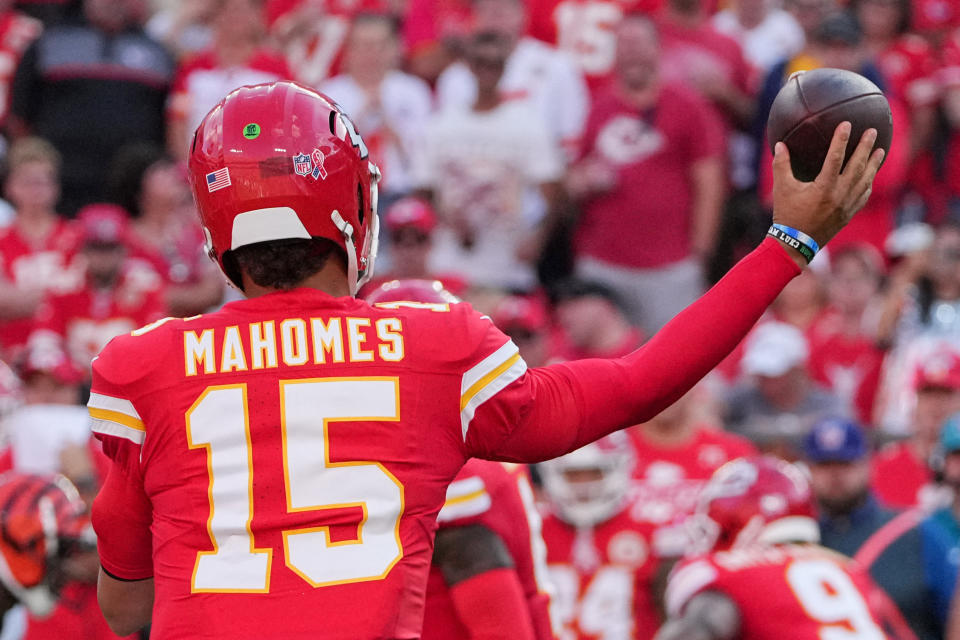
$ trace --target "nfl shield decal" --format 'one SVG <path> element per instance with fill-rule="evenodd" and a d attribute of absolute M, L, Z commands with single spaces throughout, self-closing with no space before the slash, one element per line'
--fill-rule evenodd
<path fill-rule="evenodd" d="M 294 168 L 296 175 L 305 176 L 310 174 L 313 169 L 311 160 L 309 156 L 301 153 L 293 157 Z"/>

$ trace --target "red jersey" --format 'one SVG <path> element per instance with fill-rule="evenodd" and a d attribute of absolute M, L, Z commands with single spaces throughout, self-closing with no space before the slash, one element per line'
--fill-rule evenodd
<path fill-rule="evenodd" d="M 812 545 L 786 545 L 721 552 L 684 560 L 671 573 L 666 592 L 667 612 L 671 617 L 679 615 L 693 596 L 704 591 L 718 591 L 732 599 L 739 609 L 741 622 L 739 637 L 755 640 L 820 640 L 831 637 L 868 638 L 876 640 L 913 638 L 908 629 L 902 630 L 902 621 L 889 600 L 862 569 L 847 558 L 821 547 Z"/>
<path fill-rule="evenodd" d="M 574 59 L 592 90 L 602 86 L 611 76 L 615 55 L 615 32 L 623 16 L 638 11 L 651 13 L 660 7 L 662 0 L 533 0 L 529 7 L 530 18 L 529 35 L 555 45 Z"/>
<path fill-rule="evenodd" d="M 918 460 L 908 442 L 902 441 L 885 445 L 872 457 L 872 489 L 883 504 L 892 508 L 909 508 L 921 505 L 927 506 L 936 493 L 930 468 L 924 461 Z"/>
<path fill-rule="evenodd" d="M 745 438 L 703 425 L 696 428 L 695 435 L 685 443 L 675 447 L 663 447 L 650 442 L 639 427 L 628 430 L 636 451 L 636 464 L 634 472 L 634 499 L 631 503 L 631 514 L 634 519 L 650 526 L 652 551 L 657 557 L 678 557 L 687 553 L 687 537 L 683 522 L 694 511 L 700 491 L 716 469 L 731 459 L 757 454 L 755 447 Z"/>
<path fill-rule="evenodd" d="M 481 524 L 501 538 L 509 552 L 527 599 L 528 608 L 537 640 L 553 639 L 550 617 L 550 598 L 546 559 L 546 550 L 541 533 L 541 520 L 533 501 L 533 495 L 525 467 L 473 459 L 468 461 L 447 489 L 445 502 L 437 518 L 439 529 Z M 446 583 L 439 568 L 432 565 L 428 582 L 422 640 L 444 640 L 472 637 L 458 620 Z"/>
<path fill-rule="evenodd" d="M 607 638 L 629 639 L 652 638 L 660 624 L 653 597 L 652 584 L 657 565 L 650 548 L 650 526 L 632 519 L 628 508 L 594 528 L 577 529 L 554 514 L 547 514 L 542 525 L 551 577 L 556 591 L 555 612 L 562 629 L 559 637 L 563 640 L 601 640 Z"/>
<path fill-rule="evenodd" d="M 884 351 L 877 347 L 874 341 L 864 334 L 846 335 L 840 325 L 841 319 L 835 311 L 828 310 L 817 319 L 807 332 L 810 350 L 809 370 L 814 380 L 833 390 L 838 397 L 852 399 L 857 417 L 862 424 L 870 425 L 884 359 Z"/>
<path fill-rule="evenodd" d="M 83 277 L 81 271 L 71 263 L 80 238 L 75 228 L 65 221 L 58 221 L 52 231 L 39 246 L 31 244 L 19 231 L 16 222 L 5 230 L 0 231 L 0 277 L 18 287 L 25 289 L 40 289 L 46 292 L 63 294 L 75 290 L 81 286 Z M 34 318 L 25 318 L 0 323 L 0 347 L 7 351 L 17 351 L 25 344 L 34 326 Z"/>
<path fill-rule="evenodd" d="M 154 634 L 164 638 L 228 637 L 239 640 L 265 637 L 314 638 L 321 630 L 325 638 L 419 638 L 436 518 L 445 501 L 446 490 L 469 456 L 497 450 L 522 421 L 514 408 L 530 406 L 518 381 L 527 369 L 515 345 L 486 318 L 464 304 L 383 303 L 374 308 L 355 298 L 335 298 L 314 289 L 298 289 L 226 304 L 219 312 L 187 319 L 167 319 L 113 340 L 95 361 L 90 407 L 94 431 L 113 460 L 111 475 L 93 507 L 102 568 L 121 579 L 155 578 Z"/>
<path fill-rule="evenodd" d="M 924 37 L 911 33 L 907 33 L 898 38 L 888 49 L 880 53 L 877 59 L 878 66 L 889 84 L 890 93 L 911 106 L 927 106 L 939 100 L 939 89 L 936 78 L 937 62 L 933 49 Z"/>
<path fill-rule="evenodd" d="M 156 272 L 137 261 L 132 261 L 115 287 L 97 290 L 88 284 L 78 291 L 49 297 L 39 312 L 35 331 L 29 340 L 41 350 L 49 340 L 56 341 L 58 348 L 63 348 L 81 371 L 88 371 L 92 360 L 113 337 L 129 332 L 166 315 L 163 287 Z"/>

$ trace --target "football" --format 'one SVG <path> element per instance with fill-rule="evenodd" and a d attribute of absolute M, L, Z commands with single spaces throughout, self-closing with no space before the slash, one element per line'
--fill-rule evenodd
<path fill-rule="evenodd" d="M 813 181 L 820 172 L 827 153 L 834 130 L 844 120 L 852 123 L 852 131 L 844 160 L 844 166 L 852 154 L 863 133 L 870 128 L 876 128 L 878 135 L 875 147 L 889 151 L 893 130 L 890 106 L 882 91 L 868 79 L 852 71 L 830 68 L 822 68 L 793 74 L 777 94 L 770 111 L 767 124 L 767 135 L 772 150 L 777 141 L 783 141 L 789 150 L 792 170 L 797 179 L 806 182 Z"/>

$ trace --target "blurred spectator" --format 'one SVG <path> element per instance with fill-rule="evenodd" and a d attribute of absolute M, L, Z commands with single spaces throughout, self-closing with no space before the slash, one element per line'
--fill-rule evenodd
<path fill-rule="evenodd" d="M 929 461 L 937 445 L 940 429 L 947 417 L 960 410 L 960 356 L 948 350 L 943 350 L 924 359 L 913 374 L 913 386 L 916 399 L 908 438 L 883 447 L 874 458 L 873 471 L 873 488 L 883 502 L 892 507 L 908 507 L 919 505 L 926 507 L 937 506 L 940 497 L 932 483 Z"/>
<path fill-rule="evenodd" d="M 824 283 L 829 279 L 829 271 L 823 272 L 829 269 L 824 256 L 813 262 L 810 268 L 806 269 L 789 283 L 773 302 L 770 309 L 774 317 L 779 321 L 792 325 L 806 333 L 823 312 L 827 301 Z"/>
<path fill-rule="evenodd" d="M 763 450 L 770 450 L 792 458 L 800 442 L 817 418 L 827 415 L 840 415 L 843 409 L 840 399 L 814 382 L 808 372 L 809 345 L 803 333 L 795 327 L 781 322 L 769 322 L 759 326 L 747 339 L 742 365 L 743 372 L 749 379 L 733 388 L 727 400 L 726 427 L 749 438 Z"/>
<path fill-rule="evenodd" d="M 581 203 L 582 213 L 575 236 L 578 276 L 610 285 L 623 301 L 632 321 L 651 334 L 699 296 L 703 289 L 703 261 L 713 246 L 724 193 L 722 125 L 699 97 L 685 89 L 662 81 L 659 72 L 660 49 L 655 27 L 648 17 L 632 14 L 622 21 L 617 32 L 616 78 L 612 86 L 597 95 L 590 114 L 578 162 L 571 169 L 565 183 L 572 197 Z"/>
<path fill-rule="evenodd" d="M 12 85 L 16 69 L 26 49 L 40 34 L 42 30 L 42 24 L 37 20 L 29 17 L 12 8 L 14 4 L 12 0 L 0 0 L 0 127 L 5 125 L 10 106 Z"/>
<path fill-rule="evenodd" d="M 548 320 L 548 313 L 544 303 L 539 297 L 532 296 L 506 296 L 497 303 L 490 316 L 495 325 L 517 345 L 520 355 L 530 368 L 546 365 L 549 359 L 551 347 Z"/>
<path fill-rule="evenodd" d="M 310 86 L 316 86 L 326 79 L 339 73 L 343 47 L 347 39 L 353 18 L 361 13 L 385 11 L 387 3 L 376 0 L 265 0 L 266 17 L 272 42 L 282 51 L 292 71 L 294 79 Z"/>
<path fill-rule="evenodd" d="M 193 133 L 205 115 L 229 92 L 238 87 L 291 78 L 291 73 L 284 59 L 264 47 L 265 28 L 260 0 L 216 0 L 214 18 L 212 22 L 213 34 L 212 48 L 181 64 L 177 70 L 167 111 L 167 147 L 174 159 L 185 160 Z"/>
<path fill-rule="evenodd" d="M 556 320 L 563 333 L 563 344 L 558 355 L 564 360 L 572 360 L 595 357 L 612 358 L 623 356 L 637 349 L 643 343 L 643 334 L 628 321 L 618 298 L 614 292 L 602 284 L 578 280 L 567 280 L 557 284 L 551 291 L 554 300 Z"/>
<path fill-rule="evenodd" d="M 805 38 L 803 30 L 794 16 L 782 8 L 773 0 L 737 0 L 733 5 L 719 11 L 711 20 L 716 30 L 734 39 L 740 44 L 745 58 L 757 71 L 764 72 L 783 58 L 793 56 L 803 48 Z"/>
<path fill-rule="evenodd" d="M 0 319 L 0 348 L 8 360 L 13 361 L 26 343 L 34 324 L 36 313 L 46 293 L 65 293 L 80 287 L 83 275 L 70 263 L 78 241 L 76 230 L 58 216 L 55 209 L 59 196 L 60 156 L 50 144 L 38 138 L 23 138 L 13 145 L 7 158 L 7 174 L 4 184 L 5 196 L 17 211 L 12 225 L 0 232 Z"/>
<path fill-rule="evenodd" d="M 730 126 L 746 128 L 751 121 L 755 105 L 752 93 L 752 70 L 736 40 L 718 31 L 709 21 L 710 16 L 706 0 L 667 0 L 659 16 L 658 26 L 662 43 L 662 75 L 665 80 L 683 83 L 700 93 L 712 103 Z"/>
<path fill-rule="evenodd" d="M 165 45 L 178 59 L 201 52 L 211 46 L 213 38 L 211 24 L 216 15 L 218 0 L 190 0 L 177 2 L 156 11 L 146 23 L 145 28 L 149 35 Z"/>
<path fill-rule="evenodd" d="M 224 277 L 205 253 L 203 232 L 196 223 L 196 211 L 184 169 L 154 147 L 130 147 L 119 155 L 112 174 L 117 197 L 124 208 L 131 213 L 130 256 L 147 262 L 159 274 L 165 283 L 166 305 L 171 314 L 180 317 L 191 316 L 205 311 L 220 302 L 224 293 Z"/>
<path fill-rule="evenodd" d="M 634 499 L 630 490 L 631 473 L 636 457 L 625 434 L 615 433 L 599 441 L 538 466 L 547 502 L 543 525 L 543 537 L 547 547 L 547 562 L 556 592 L 552 607 L 560 625 L 562 638 L 652 638 L 660 622 L 655 612 L 653 584 L 658 564 L 650 549 L 650 527 L 632 518 L 631 509 Z"/>
<path fill-rule="evenodd" d="M 39 314 L 37 328 L 30 338 L 30 345 L 42 354 L 57 349 L 65 349 L 74 364 L 89 377 L 91 361 L 113 337 L 136 329 L 167 315 L 162 280 L 156 272 L 142 261 L 129 259 L 129 229 L 125 211 L 113 205 L 90 205 L 79 212 L 77 222 L 81 229 L 82 243 L 79 258 L 84 266 L 86 279 L 84 288 L 74 293 L 50 296 Z"/>
<path fill-rule="evenodd" d="M 785 0 L 784 7 L 794 18 L 803 31 L 804 35 L 804 43 L 812 40 L 814 32 L 826 16 L 836 11 L 838 4 L 836 0 Z"/>
<path fill-rule="evenodd" d="M 856 0 L 851 6 L 862 29 L 867 52 L 876 62 L 888 83 L 888 95 L 908 105 L 910 118 L 910 159 L 929 145 L 935 124 L 936 106 L 940 93 L 935 75 L 937 65 L 936 54 L 928 42 L 920 36 L 909 32 L 912 0 Z"/>
<path fill-rule="evenodd" d="M 140 24 L 143 0 L 84 0 L 82 17 L 49 27 L 27 50 L 18 68 L 14 82 L 10 128 L 16 137 L 31 133 L 47 138 L 63 156 L 61 213 L 72 214 L 83 205 L 104 199 L 103 187 L 113 155 L 124 145 L 134 141 L 162 142 L 164 134 L 163 113 L 173 69 L 173 61 L 163 47 L 145 34 Z"/>
<path fill-rule="evenodd" d="M 932 513 L 930 517 L 934 520 L 949 533 L 954 546 L 960 546 L 960 413 L 954 413 L 944 423 L 941 428 L 938 446 L 930 458 L 931 467 L 937 482 L 945 486 L 949 491 L 949 502 Z"/>
<path fill-rule="evenodd" d="M 850 245 L 830 255 L 830 268 L 826 283 L 828 307 L 815 321 L 807 333 L 810 346 L 810 369 L 814 380 L 833 390 L 838 397 L 849 404 L 851 415 L 856 415 L 861 424 L 872 425 L 872 416 L 885 353 L 875 343 L 875 331 L 877 296 L 884 271 L 883 258 L 871 245 Z"/>
<path fill-rule="evenodd" d="M 468 53 L 469 66 L 477 80 L 477 99 L 470 110 L 449 108 L 435 117 L 414 160 L 414 181 L 423 195 L 434 201 L 442 224 L 435 232 L 430 268 L 438 272 L 457 271 L 470 275 L 472 285 L 505 289 L 530 289 L 535 282 L 534 264 L 540 253 L 546 228 L 560 191 L 558 181 L 562 174 L 562 157 L 541 119 L 527 102 L 504 100 L 498 88 L 511 47 L 511 41 L 495 32 L 484 32 L 473 36 Z M 547 204 L 547 212 L 541 214 L 535 201 L 538 190 Z"/>
<path fill-rule="evenodd" d="M 409 71 L 433 85 L 443 70 L 464 52 L 472 26 L 471 0 L 409 0 L 406 12 L 403 17 L 403 39 L 407 55 L 407 67 Z"/>
<path fill-rule="evenodd" d="M 407 197 L 399 200 L 390 205 L 382 215 L 382 222 L 388 234 L 390 266 L 385 273 L 377 273 L 374 279 L 363 288 L 365 292 L 371 291 L 386 281 L 401 279 L 435 279 L 440 281 L 445 289 L 456 296 L 463 296 L 468 284 L 459 276 L 453 273 L 445 274 L 438 274 L 431 271 L 428 264 L 437 217 L 429 203 L 419 198 Z"/>
<path fill-rule="evenodd" d="M 527 100 L 533 106 L 559 145 L 571 156 L 575 153 L 588 111 L 588 95 L 585 83 L 572 59 L 547 44 L 525 35 L 527 24 L 527 8 L 524 0 L 473 0 L 474 32 L 492 32 L 500 34 L 509 44 L 509 52 L 503 74 L 498 85 L 504 100 Z M 477 81 L 466 62 L 457 62 L 448 67 L 437 80 L 437 99 L 441 109 L 452 107 L 467 109 L 475 101 L 477 94 Z"/>
<path fill-rule="evenodd" d="M 884 315 L 881 319 L 879 338 L 892 346 L 905 345 L 920 337 L 941 338 L 960 346 L 960 226 L 944 225 L 936 231 L 930 251 L 920 250 L 905 258 L 891 275 L 891 285 L 886 296 Z"/>
<path fill-rule="evenodd" d="M 756 454 L 756 448 L 744 438 L 722 430 L 697 415 L 706 389 L 699 386 L 648 422 L 627 430 L 637 454 L 637 463 L 633 472 L 636 498 L 631 507 L 632 518 L 652 526 L 651 552 L 659 558 L 679 558 L 690 550 L 686 518 L 693 514 L 701 489 L 716 469 L 730 460 Z"/>
<path fill-rule="evenodd" d="M 950 547 L 946 532 L 934 523 L 921 523 L 917 512 L 898 514 L 881 506 L 870 489 L 870 454 L 863 431 L 857 424 L 845 419 L 829 418 L 816 424 L 804 442 L 804 455 L 811 472 L 811 484 L 820 509 L 821 544 L 858 560 L 893 600 L 919 640 L 938 640 L 942 637 L 956 575 L 956 565 L 949 561 Z"/>
<path fill-rule="evenodd" d="M 529 35 L 554 45 L 573 59 L 583 74 L 591 90 L 595 91 L 610 80 L 614 65 L 616 44 L 616 31 L 623 16 L 638 12 L 652 14 L 661 6 L 662 0 L 529 0 Z"/>
<path fill-rule="evenodd" d="M 35 19 L 39 20 L 45 25 L 52 25 L 72 16 L 77 13 L 78 0 L 15 0 L 14 5 L 15 9 Z"/>
<path fill-rule="evenodd" d="M 422 139 L 432 107 L 430 88 L 421 79 L 398 70 L 401 60 L 398 23 L 386 14 L 361 14 L 354 20 L 345 49 L 344 73 L 322 83 L 320 90 L 334 99 L 348 113 L 362 135 L 371 155 L 383 172 L 383 180 L 379 183 L 381 202 L 388 203 L 392 196 L 405 194 L 411 190 L 410 163 L 417 143 Z"/>

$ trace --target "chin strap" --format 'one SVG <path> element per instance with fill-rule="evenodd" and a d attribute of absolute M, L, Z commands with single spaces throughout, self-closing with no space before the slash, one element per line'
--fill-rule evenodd
<path fill-rule="evenodd" d="M 338 210 L 334 210 L 331 214 L 331 219 L 343 236 L 347 255 L 348 283 L 350 294 L 355 296 L 360 287 L 358 264 L 355 245 L 353 239 L 354 230 L 351 224 L 346 221 L 341 215 Z"/>

